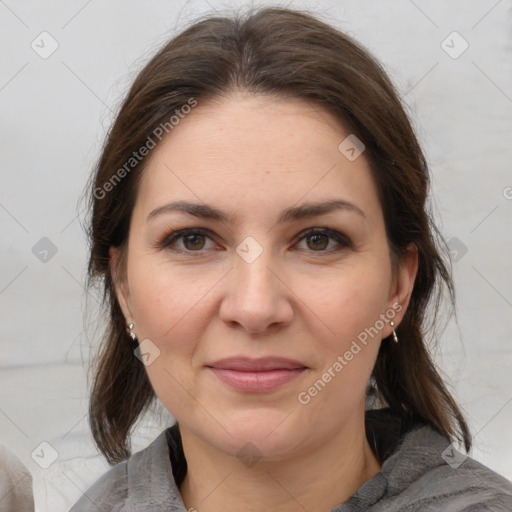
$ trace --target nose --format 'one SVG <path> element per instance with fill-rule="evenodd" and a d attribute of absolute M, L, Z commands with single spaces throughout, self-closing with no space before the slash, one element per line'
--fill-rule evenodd
<path fill-rule="evenodd" d="M 263 333 L 290 324 L 294 313 L 292 305 L 293 294 L 286 282 L 286 278 L 283 273 L 276 270 L 277 266 L 266 255 L 267 250 L 263 252 L 254 262 L 249 263 L 237 256 L 232 271 L 228 273 L 227 278 L 226 292 L 223 298 L 219 313 L 221 320 L 233 327 L 244 328 L 248 333 L 255 334 Z"/>

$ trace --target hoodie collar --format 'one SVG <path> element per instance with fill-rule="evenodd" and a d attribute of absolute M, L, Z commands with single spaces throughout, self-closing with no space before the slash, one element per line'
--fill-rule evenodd
<path fill-rule="evenodd" d="M 399 493 L 419 476 L 430 468 L 443 463 L 440 454 L 449 444 L 445 438 L 418 420 L 405 421 L 389 409 L 367 410 L 365 418 L 366 434 L 371 447 L 381 463 L 381 471 L 362 485 L 356 493 L 346 502 L 336 507 L 332 512 L 356 512 L 366 510 L 386 495 L 392 496 Z M 132 455 L 127 463 L 128 489 L 127 511 L 148 512 L 187 512 L 179 488 L 188 469 L 181 441 L 179 425 L 175 424 L 160 434 L 146 449 Z M 409 480 L 403 481 L 404 468 Z M 411 457 L 416 462 L 411 466 Z"/>

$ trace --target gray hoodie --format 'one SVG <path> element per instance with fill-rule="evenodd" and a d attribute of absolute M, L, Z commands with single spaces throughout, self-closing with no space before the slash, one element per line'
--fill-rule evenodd
<path fill-rule="evenodd" d="M 347 501 L 335 507 L 332 512 L 499 512 L 512 512 L 512 483 L 478 462 L 454 449 L 447 439 L 422 422 L 405 422 L 388 409 L 366 411 L 366 436 L 382 464 L 381 471 L 362 485 Z M 161 433 L 146 449 L 131 456 L 128 460 L 116 465 L 93 485 L 69 512 L 187 512 L 178 488 L 186 473 L 186 460 L 184 456 L 178 424 Z"/>

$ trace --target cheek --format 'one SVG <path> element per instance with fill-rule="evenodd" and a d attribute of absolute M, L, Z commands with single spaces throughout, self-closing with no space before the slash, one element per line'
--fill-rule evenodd
<path fill-rule="evenodd" d="M 192 267 L 178 271 L 170 271 L 168 266 L 141 261 L 129 268 L 130 290 L 130 305 L 136 325 L 135 331 L 140 342 L 148 339 L 158 347 L 158 356 L 146 368 L 149 379 L 158 398 L 175 418 L 180 418 L 191 413 L 197 403 L 190 399 L 190 391 L 195 389 L 194 376 L 192 365 L 199 341 L 211 318 L 211 312 L 205 310 L 209 305 L 208 292 L 218 280 L 202 272 L 200 280 Z"/>
<path fill-rule="evenodd" d="M 183 346 L 178 341 L 191 337 L 191 328 L 197 332 L 199 325 L 195 321 L 206 317 L 198 313 L 207 298 L 207 294 L 215 282 L 214 276 L 210 278 L 206 273 L 201 273 L 200 279 L 192 267 L 178 271 L 160 263 L 155 264 L 150 261 L 141 260 L 132 266 L 129 276 L 130 281 L 130 303 L 133 315 L 137 323 L 137 332 L 159 344 L 176 342 L 177 346 Z M 194 322 L 189 321 L 194 316 Z"/>
<path fill-rule="evenodd" d="M 381 327 L 379 319 L 387 304 L 388 283 L 385 272 L 373 272 L 366 271 L 351 273 L 331 279 L 323 292 L 310 290 L 308 297 L 308 305 L 329 329 L 325 329 L 326 336 L 315 336 L 311 341 L 316 344 L 316 352 L 319 356 L 320 365 L 301 389 L 301 395 L 297 397 L 300 404 L 305 404 L 307 414 L 311 422 L 318 423 L 318 429 L 325 418 L 346 418 L 365 395 L 365 390 L 376 360 L 381 340 Z"/>
<path fill-rule="evenodd" d="M 367 264 L 324 275 L 315 280 L 304 280 L 298 288 L 300 296 L 306 297 L 305 304 L 322 323 L 325 329 L 326 336 L 320 336 L 316 339 L 324 345 L 324 349 L 328 352 L 338 352 L 346 347 L 361 333 L 375 325 L 380 315 L 385 312 L 389 291 L 389 271 L 382 265 L 368 261 Z"/>

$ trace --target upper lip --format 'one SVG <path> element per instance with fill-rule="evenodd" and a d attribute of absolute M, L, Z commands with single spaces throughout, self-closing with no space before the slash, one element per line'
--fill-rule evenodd
<path fill-rule="evenodd" d="M 249 372 L 266 371 L 282 369 L 294 369 L 307 368 L 304 364 L 294 360 L 286 358 L 278 357 L 250 358 L 244 357 L 230 357 L 213 362 L 206 365 L 207 367 Z"/>

